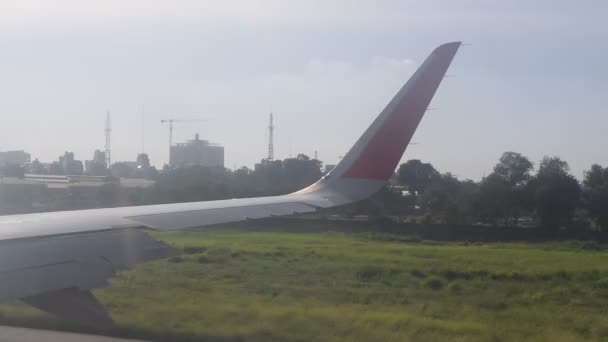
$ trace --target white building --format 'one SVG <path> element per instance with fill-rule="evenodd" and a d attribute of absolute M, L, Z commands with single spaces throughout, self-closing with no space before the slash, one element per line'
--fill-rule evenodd
<path fill-rule="evenodd" d="M 206 140 L 200 140 L 199 136 L 197 133 L 194 140 L 190 140 L 185 143 L 179 143 L 171 147 L 170 154 L 170 165 L 174 167 L 202 166 L 213 167 L 224 167 L 224 147 L 219 145 L 210 143 Z"/>
<path fill-rule="evenodd" d="M 22 165 L 31 161 L 31 155 L 22 150 L 17 151 L 10 151 L 0 152 L 0 166 L 7 165 Z"/>

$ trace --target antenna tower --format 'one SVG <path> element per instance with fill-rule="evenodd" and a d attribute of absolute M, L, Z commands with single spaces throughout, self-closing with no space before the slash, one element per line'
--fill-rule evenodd
<path fill-rule="evenodd" d="M 105 150 L 106 164 L 107 168 L 111 168 L 111 122 L 110 113 L 111 112 L 107 111 L 106 123 L 105 132 Z"/>
<path fill-rule="evenodd" d="M 141 153 L 144 154 L 145 152 L 145 109 L 143 104 L 141 107 Z"/>
<path fill-rule="evenodd" d="M 269 133 L 269 137 L 268 154 L 268 158 L 266 158 L 270 161 L 274 160 L 274 152 L 273 135 L 274 129 L 273 118 L 273 114 L 271 111 L 269 118 L 269 127 L 268 125 Z"/>

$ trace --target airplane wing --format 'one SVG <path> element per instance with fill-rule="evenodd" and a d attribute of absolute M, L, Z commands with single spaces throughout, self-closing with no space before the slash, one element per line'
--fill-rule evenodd
<path fill-rule="evenodd" d="M 241 199 L 56 212 L 20 215 L 0 216 L 0 300 L 20 299 L 31 305 L 64 318 L 87 324 L 102 325 L 112 323 L 105 309 L 89 290 L 107 285 L 107 281 L 118 270 L 145 261 L 168 257 L 176 253 L 171 247 L 147 235 L 141 228 L 161 230 L 183 229 L 243 220 L 311 212 L 364 199 L 381 189 L 392 175 L 460 45 L 460 41 L 442 45 L 435 49 L 379 115 L 335 168 L 321 179 L 307 188 L 287 195 Z"/>

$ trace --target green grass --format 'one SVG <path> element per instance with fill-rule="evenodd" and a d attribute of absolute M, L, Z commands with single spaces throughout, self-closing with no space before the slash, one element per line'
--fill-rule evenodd
<path fill-rule="evenodd" d="M 608 340 L 608 256 L 603 245 L 580 242 L 516 243 L 494 243 L 432 242 L 396 234 L 329 232 L 309 232 L 301 223 L 291 231 L 256 230 L 244 225 L 198 232 L 154 233 L 158 237 L 184 251 L 179 257 L 146 264 L 119 274 L 108 288 L 95 291 L 119 326 L 109 334 L 160 340 L 259 341 L 405 341 L 479 340 L 484 341 L 518 340 L 565 341 L 584 339 Z M 18 303 L 0 305 L 0 322 L 76 330 L 80 328 L 59 321 Z"/>

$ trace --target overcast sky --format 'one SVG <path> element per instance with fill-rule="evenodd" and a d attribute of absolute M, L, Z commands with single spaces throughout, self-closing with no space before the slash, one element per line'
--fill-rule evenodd
<path fill-rule="evenodd" d="M 325 163 L 336 163 L 431 50 L 441 43 L 460 40 L 473 45 L 462 47 L 432 103 L 433 110 L 426 115 L 403 159 L 418 158 L 433 163 L 438 170 L 477 180 L 490 171 L 502 152 L 510 150 L 525 154 L 537 164 L 543 155 L 557 155 L 568 161 L 577 178 L 593 163 L 608 165 L 608 106 L 608 30 L 606 1 L 396 1 L 312 0 L 300 1 L 80 0 L 0 1 L 0 150 L 24 149 L 42 161 L 53 161 L 66 150 L 74 151 L 77 159 L 91 159 L 94 149 L 104 149 L 105 109 L 112 111 L 112 160 L 133 160 L 142 149 L 142 104 L 144 108 L 144 149 L 157 167 L 168 160 L 168 128 L 158 122 L 163 118 L 209 118 L 206 122 L 176 125 L 174 141 L 184 141 L 199 132 L 201 137 L 226 146 L 226 167 L 251 166 L 267 154 L 267 118 L 271 108 L 275 114 L 275 158 L 303 153 L 313 156 L 315 149 Z"/>

